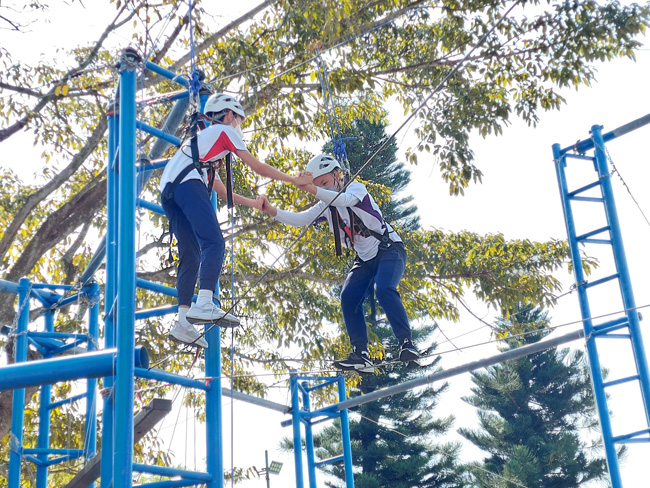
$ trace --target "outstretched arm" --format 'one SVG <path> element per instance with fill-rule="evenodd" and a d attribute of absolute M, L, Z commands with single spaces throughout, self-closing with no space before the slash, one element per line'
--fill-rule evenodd
<path fill-rule="evenodd" d="M 301 212 L 292 212 L 279 209 L 270 204 L 266 195 L 260 195 L 257 199 L 262 201 L 261 210 L 278 221 L 295 227 L 302 227 L 314 222 L 322 211 L 324 207 L 316 205 L 305 211 Z"/>
<path fill-rule="evenodd" d="M 312 182 L 312 177 L 311 173 L 302 173 L 297 177 L 288 175 L 277 169 L 265 163 L 261 162 L 256 158 L 247 150 L 236 150 L 236 155 L 254 171 L 261 176 L 291 183 L 297 186 L 303 185 Z"/>
<path fill-rule="evenodd" d="M 243 205 L 261 210 L 261 203 L 258 199 L 248 198 L 241 195 L 237 193 L 233 192 L 233 202 L 238 205 Z M 215 178 L 213 184 L 213 188 L 221 199 L 226 200 L 227 198 L 227 190 L 223 182 L 219 178 Z"/>

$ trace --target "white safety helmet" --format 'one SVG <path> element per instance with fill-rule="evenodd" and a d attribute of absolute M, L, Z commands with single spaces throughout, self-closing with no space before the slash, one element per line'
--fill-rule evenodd
<path fill-rule="evenodd" d="M 323 153 L 313 158 L 308 162 L 306 167 L 306 171 L 311 172 L 314 179 L 322 175 L 327 174 L 331 172 L 336 169 L 341 169 L 340 163 L 333 157 L 327 154 Z"/>
<path fill-rule="evenodd" d="M 226 110 L 232 110 L 235 114 L 240 115 L 243 119 L 246 117 L 244 109 L 238 101 L 233 97 L 229 95 L 221 93 L 217 93 L 210 96 L 205 104 L 204 111 L 206 114 L 211 112 L 220 113 Z"/>

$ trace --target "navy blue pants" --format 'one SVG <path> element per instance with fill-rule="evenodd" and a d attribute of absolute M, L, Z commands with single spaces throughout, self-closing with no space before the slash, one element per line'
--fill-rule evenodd
<path fill-rule="evenodd" d="M 172 198 L 161 203 L 169 220 L 170 228 L 176 237 L 178 244 L 179 260 L 177 278 L 178 304 L 187 306 L 191 304 L 200 270 L 200 289 L 215 290 L 220 274 L 224 258 L 225 246 L 224 239 L 204 183 L 199 180 L 191 180 L 177 185 Z"/>
<path fill-rule="evenodd" d="M 394 243 L 386 251 L 380 251 L 376 257 L 366 262 L 357 258 L 344 283 L 341 294 L 341 306 L 346 327 L 352 346 L 363 350 L 367 350 L 368 340 L 366 321 L 364 313 L 363 304 L 374 282 L 375 296 L 382 307 L 397 339 L 401 341 L 407 338 L 411 340 L 411 331 L 406 312 L 397 288 L 405 269 L 406 263 L 406 253 L 402 243 Z"/>

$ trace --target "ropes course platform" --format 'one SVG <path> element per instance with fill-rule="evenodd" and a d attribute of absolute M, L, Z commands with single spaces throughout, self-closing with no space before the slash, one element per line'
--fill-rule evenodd
<path fill-rule="evenodd" d="M 157 161 L 169 146 L 181 143 L 174 135 L 194 98 L 204 104 L 211 90 L 207 85 L 194 86 L 198 78 L 187 79 L 140 58 L 133 49 L 125 49 L 118 65 L 120 74 L 118 94 L 108 113 L 107 227 L 105 235 L 76 287 L 36 284 L 25 278 L 18 283 L 0 281 L 0 292 L 18 294 L 18 308 L 15 322 L 7 332 L 15 343 L 15 363 L 0 369 L 0 390 L 13 389 L 11 440 L 8 488 L 20 488 L 23 462 L 36 464 L 36 488 L 48 487 L 48 466 L 82 457 L 88 462 L 65 487 L 83 488 L 100 479 L 100 488 L 131 488 L 134 472 L 181 478 L 178 483 L 144 483 L 158 487 L 205 485 L 209 488 L 224 487 L 222 395 L 290 415 L 295 449 L 296 487 L 303 488 L 302 430 L 304 426 L 309 486 L 316 487 L 316 467 L 324 463 L 344 461 L 347 488 L 354 487 L 348 409 L 494 364 L 586 337 L 588 344 L 597 336 L 622 337 L 612 332 L 625 328 L 634 345 L 638 375 L 608 383 L 596 381 L 596 390 L 614 488 L 622 487 L 617 477 L 616 443 L 650 441 L 650 387 L 645 354 L 638 331 L 638 315 L 626 280 L 627 266 L 617 244 L 621 232 L 616 226 L 615 209 L 608 210 L 609 228 L 578 237 L 567 223 L 574 258 L 574 270 L 582 270 L 577 243 L 590 242 L 613 244 L 620 271 L 613 279 L 623 282 L 625 317 L 593 327 L 585 292 L 599 282 L 588 283 L 577 273 L 585 329 L 360 396 L 347 399 L 344 376 L 329 377 L 305 375 L 295 372 L 290 375 L 291 405 L 286 406 L 222 387 L 221 328 L 206 326 L 205 338 L 212 347 L 205 348 L 205 382 L 149 367 L 147 349 L 135 346 L 135 320 L 176 314 L 177 307 L 167 306 L 143 310 L 136 310 L 137 287 L 175 298 L 176 289 L 136 278 L 136 208 L 160 212 L 159 206 L 139 198 L 145 181 L 166 163 Z M 159 466 L 148 466 L 133 462 L 133 446 L 172 410 L 172 401 L 157 398 L 134 416 L 135 377 L 193 388 L 205 396 L 206 473 Z M 639 382 L 649 428 L 617 437 L 607 429 L 607 410 L 605 388 L 624 381 Z M 183 87 L 161 130 L 137 120 L 136 82 L 139 71 L 149 70 Z M 86 402 L 84 449 L 62 451 L 49 448 L 51 409 L 83 398 Z M 564 149 L 554 146 L 567 222 L 571 221 L 569 207 L 578 192 L 563 186 L 561 167 L 576 147 L 583 151 L 596 148 L 595 162 L 602 164 L 604 142 L 650 122 L 650 115 L 599 138 L 595 128 L 596 139 Z M 315 462 L 312 426 L 322 419 L 340 418 L 343 456 Z M 82 298 L 89 301 L 87 334 L 63 334 L 55 331 L 55 313 L 62 307 Z M 26 388 L 40 386 L 39 427 L 38 448 L 26 449 L 23 445 Z M 86 391 L 55 403 L 49 403 L 52 383 L 84 379 Z M 337 388 L 338 403 L 312 411 L 309 393 L 324 387 Z M 145 160 L 157 162 L 144 165 L 136 150 L 136 129 L 158 138 Z M 97 378 L 101 378 L 105 392 L 102 401 L 102 451 L 97 453 Z M 93 276 L 105 261 L 106 279 L 103 294 L 104 328 L 100 335 L 100 289 Z M 30 330 L 30 301 L 41 303 L 44 331 Z M 600 184 L 606 194 L 597 201 L 608 203 L 607 170 L 601 168 Z M 30 346 L 40 351 L 42 360 L 27 361 Z M 596 351 L 589 349 L 592 372 L 599 371 Z M 602 232 L 608 233 L 607 239 L 593 239 Z M 320 81 L 330 97 L 327 80 Z M 98 347 L 102 336 L 103 348 Z"/>

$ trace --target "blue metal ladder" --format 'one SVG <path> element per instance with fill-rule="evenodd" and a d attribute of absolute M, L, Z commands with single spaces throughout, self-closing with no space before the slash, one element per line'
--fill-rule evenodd
<path fill-rule="evenodd" d="M 317 488 L 316 473 L 316 467 L 343 461 L 345 474 L 345 488 L 354 488 L 354 479 L 348 413 L 348 409 L 337 410 L 336 404 L 315 410 L 311 410 L 310 393 L 316 390 L 336 385 L 338 393 L 339 403 L 347 400 L 345 380 L 344 376 L 329 377 L 311 376 L 302 376 L 297 373 L 293 373 L 290 378 L 291 404 L 291 411 L 292 419 L 281 423 L 282 427 L 292 425 L 293 429 L 294 456 L 296 471 L 296 488 L 305 488 L 303 470 L 301 424 L 304 424 L 309 488 Z M 341 423 L 341 438 L 343 454 L 323 461 L 316 461 L 312 428 L 316 423 L 339 418 Z"/>
<path fill-rule="evenodd" d="M 620 444 L 650 442 L 650 375 L 640 327 L 640 318 L 635 301 L 614 197 L 609 167 L 604 143 L 650 123 L 650 114 L 603 135 L 601 126 L 592 126 L 590 138 L 563 149 L 558 143 L 553 145 L 554 159 L 564 214 L 586 341 L 586 347 L 611 481 L 613 488 L 622 488 L 622 482 L 616 447 Z M 636 384 L 639 389 L 645 415 L 645 428 L 632 432 L 614 435 L 607 399 L 607 389 L 625 383 Z M 597 339 L 626 339 L 630 341 L 636 374 L 605 381 L 597 348 Z M 602 318 L 594 318 L 591 313 L 589 291 L 598 285 L 618 283 L 623 308 Z M 610 248 L 615 272 L 588 280 L 583 267 L 583 258 L 580 251 L 580 246 L 592 245 L 603 246 Z M 606 225 L 578 234 L 576 228 L 577 215 L 574 208 L 579 201 L 603 209 Z M 596 174 L 594 180 L 577 188 L 569 188 L 567 170 L 568 162 L 583 164 L 587 161 L 592 162 Z"/>

